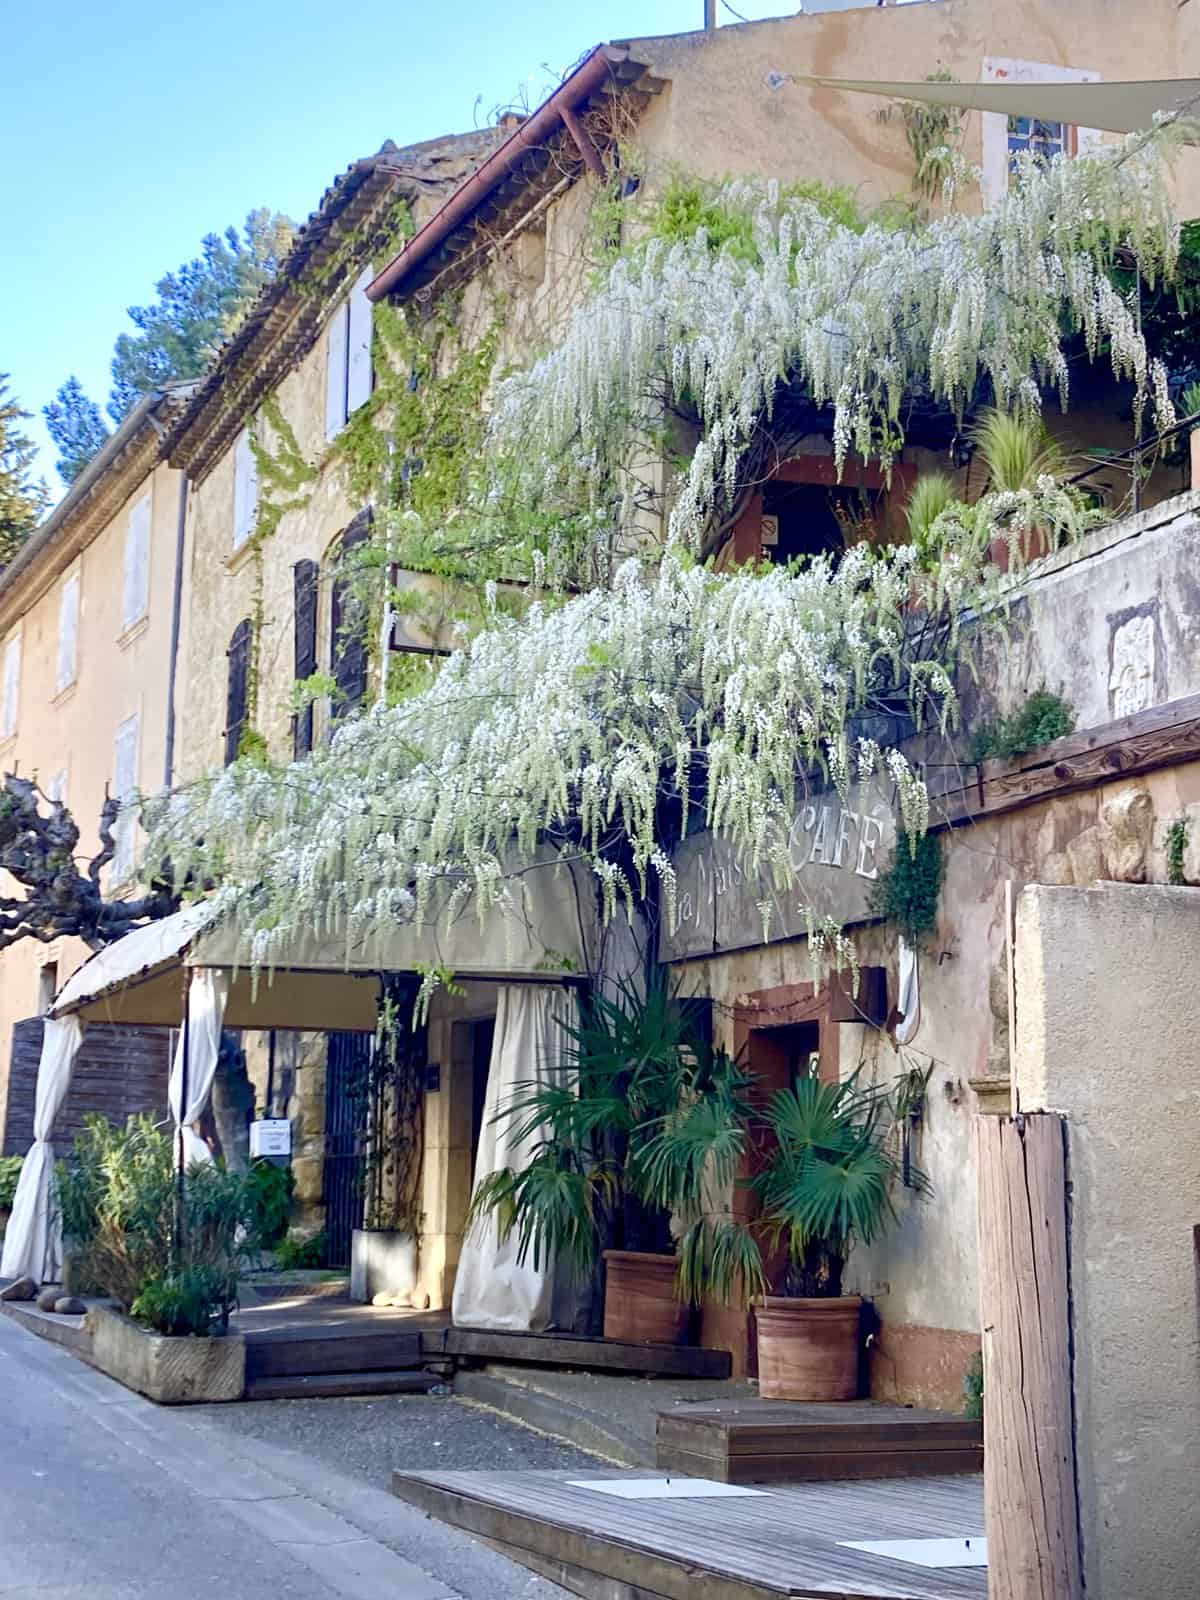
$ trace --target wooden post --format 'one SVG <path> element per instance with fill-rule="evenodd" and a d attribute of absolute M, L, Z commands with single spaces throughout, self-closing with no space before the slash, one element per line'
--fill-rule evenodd
<path fill-rule="evenodd" d="M 1067 1257 L 1064 1123 L 1059 1116 L 1044 1113 L 1014 1119 L 978 1115 L 975 1120 L 979 1203 L 979 1254 L 984 1363 L 985 1495 L 989 1561 L 988 1600 L 1080 1600 L 1082 1589 L 1075 1479 Z"/>

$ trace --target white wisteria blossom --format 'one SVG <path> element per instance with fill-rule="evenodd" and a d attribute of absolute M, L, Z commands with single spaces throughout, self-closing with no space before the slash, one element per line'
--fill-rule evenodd
<path fill-rule="evenodd" d="M 581 484 L 632 483 L 630 437 L 648 437 L 670 407 L 696 416 L 701 433 L 673 500 L 668 538 L 691 548 L 703 547 L 717 499 L 733 496 L 740 456 L 786 389 L 831 412 L 838 472 L 851 452 L 889 464 L 903 443 L 902 404 L 920 395 L 962 417 L 983 383 L 1002 408 L 1037 411 L 1047 389 L 1068 402 L 1067 338 L 1081 334 L 1093 358 L 1106 344 L 1115 376 L 1134 381 L 1136 410 L 1149 401 L 1161 427 L 1174 419 L 1163 370 L 1150 360 L 1131 305 L 1109 280 L 1113 251 L 1118 243 L 1132 249 L 1147 276 L 1172 273 L 1179 235 L 1168 197 L 1165 130 L 1078 158 L 1024 163 L 1006 198 L 982 215 L 950 214 L 909 230 L 871 222 L 856 230 L 810 198 L 791 197 L 775 183 L 731 182 L 715 204 L 750 217 L 754 249 L 712 248 L 704 230 L 672 243 L 657 237 L 615 263 L 604 286 L 578 310 L 561 342 L 543 358 L 499 387 L 489 443 L 499 459 L 519 458 L 534 492 L 565 493 Z M 626 488 L 625 533 L 635 537 L 638 523 Z"/>
<path fill-rule="evenodd" d="M 880 765 L 878 749 L 854 734 L 854 718 L 881 703 L 920 702 L 925 723 L 945 726 L 956 712 L 952 682 L 941 661 L 914 645 L 909 616 L 943 602 L 952 617 L 968 591 L 948 596 L 944 577 L 920 572 L 910 547 L 882 554 L 859 545 L 837 563 L 822 557 L 800 571 L 718 573 L 668 552 L 656 572 L 627 560 L 612 585 L 517 619 L 500 615 L 419 695 L 395 707 L 381 705 L 340 727 L 329 746 L 286 768 L 245 760 L 152 806 L 150 859 L 171 858 L 178 880 L 218 880 L 221 904 L 245 933 L 247 960 L 268 968 L 303 933 L 368 939 L 394 925 L 507 903 L 514 872 L 547 850 L 591 864 L 605 912 L 658 886 L 669 915 L 676 895 L 672 854 L 689 807 L 783 888 L 793 881 L 788 828 L 806 783 L 849 782 L 853 770 Z M 924 784 L 898 749 L 883 760 L 906 829 L 920 831 L 929 817 Z"/>

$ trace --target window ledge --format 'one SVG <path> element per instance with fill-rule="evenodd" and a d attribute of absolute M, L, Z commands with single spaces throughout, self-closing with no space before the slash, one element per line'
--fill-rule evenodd
<path fill-rule="evenodd" d="M 75 693 L 78 685 L 78 679 L 76 678 L 67 684 L 58 689 L 52 697 L 50 702 L 51 706 L 57 708 L 69 702 Z"/>
<path fill-rule="evenodd" d="M 226 559 L 224 564 L 227 572 L 232 575 L 236 574 L 244 568 L 252 557 L 256 546 L 253 531 L 233 551 Z"/>
<path fill-rule="evenodd" d="M 117 645 L 123 649 L 127 648 L 139 639 L 149 628 L 149 614 L 147 613 L 131 624 L 120 633 L 117 638 Z"/>

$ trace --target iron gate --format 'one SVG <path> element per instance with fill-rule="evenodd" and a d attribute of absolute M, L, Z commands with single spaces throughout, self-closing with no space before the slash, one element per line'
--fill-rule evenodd
<path fill-rule="evenodd" d="M 364 1174 L 368 1100 L 364 1087 L 375 1042 L 371 1034 L 337 1031 L 328 1035 L 325 1141 L 323 1183 L 328 1264 L 334 1268 L 349 1265 L 352 1230 L 362 1226 L 364 1206 Z"/>

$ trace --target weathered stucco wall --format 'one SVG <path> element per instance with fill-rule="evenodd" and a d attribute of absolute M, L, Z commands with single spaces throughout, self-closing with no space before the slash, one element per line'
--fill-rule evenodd
<path fill-rule="evenodd" d="M 1105 883 L 1091 888 L 1030 887 L 1020 899 L 1017 922 L 1017 1076 L 1024 1108 L 1054 1110 L 1068 1119 L 1071 1337 L 1073 1341 L 1077 1467 L 1085 1584 L 1094 1600 L 1192 1594 L 1196 1583 L 1197 1463 L 1200 1459 L 1200 1321 L 1198 1317 L 1196 1231 L 1200 1221 L 1200 1081 L 1196 1069 L 1200 1016 L 1195 979 L 1200 953 L 1200 890 Z"/>
<path fill-rule="evenodd" d="M 1058 0 L 1052 7 L 1041 0 L 927 0 L 923 3 L 794 16 L 773 21 L 720 27 L 715 38 L 702 32 L 632 41 L 633 53 L 670 82 L 648 109 L 639 136 L 659 159 L 716 178 L 729 174 L 780 174 L 797 170 L 823 182 L 849 185 L 869 204 L 909 190 L 914 163 L 897 119 L 881 122 L 876 114 L 888 105 L 875 97 L 807 86 L 794 80 L 802 76 L 912 82 L 942 70 L 963 82 L 980 81 L 985 58 L 998 58 L 1095 71 L 1104 79 L 1174 78 L 1200 45 L 1200 20 L 1174 0 Z M 1190 152 L 1178 169 L 1180 202 L 1186 216 L 1200 213 L 1200 157 Z M 983 156 L 981 118 L 974 112 L 966 118 L 965 157 L 978 164 Z"/>
<path fill-rule="evenodd" d="M 97 826 L 106 791 L 115 789 L 115 739 L 118 728 L 134 715 L 138 720 L 136 783 L 144 793 L 160 789 L 164 778 L 168 680 L 180 475 L 161 463 L 139 482 L 86 546 L 65 565 L 51 554 L 38 564 L 36 585 L 9 616 L 0 608 L 0 649 L 15 632 L 21 636 L 20 692 L 16 733 L 0 745 L 0 769 L 36 777 L 45 789 L 63 783 L 63 795 L 81 830 L 80 853 L 87 860 L 99 849 Z M 39 1013 L 43 968 L 54 968 L 60 985 L 89 953 L 81 941 L 65 939 L 47 945 L 25 940 L 0 954 L 0 1138 L 2 1131 L 13 1023 Z M 126 541 L 130 512 L 147 494 L 151 497 L 147 610 L 144 619 L 125 629 L 122 618 Z M 60 609 L 63 582 L 78 575 L 79 605 L 74 681 L 58 689 Z"/>

